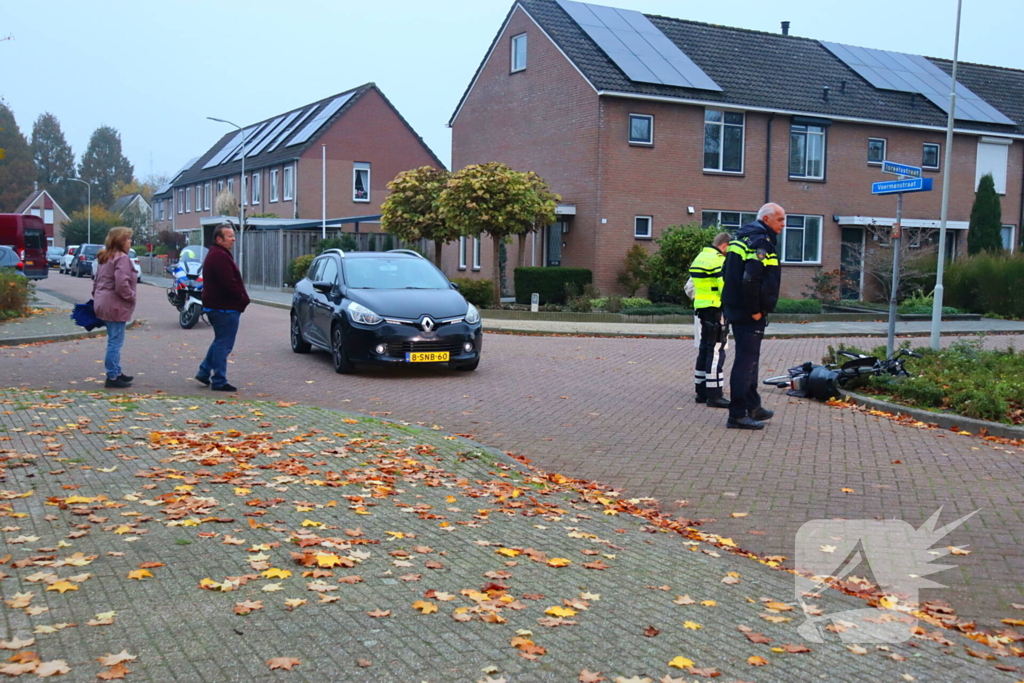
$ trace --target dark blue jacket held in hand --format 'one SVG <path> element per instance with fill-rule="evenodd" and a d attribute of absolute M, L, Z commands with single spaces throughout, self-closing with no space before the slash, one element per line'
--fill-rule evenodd
<path fill-rule="evenodd" d="M 777 251 L 777 234 L 760 221 L 756 221 L 740 227 L 730 244 L 727 252 L 723 271 L 724 281 L 722 299 L 723 312 L 727 320 L 734 323 L 745 324 L 754 322 L 751 316 L 757 313 L 764 315 L 774 312 L 779 296 L 781 273 Z"/>

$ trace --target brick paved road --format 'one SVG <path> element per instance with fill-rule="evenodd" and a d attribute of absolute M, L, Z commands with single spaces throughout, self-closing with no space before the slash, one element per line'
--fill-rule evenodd
<path fill-rule="evenodd" d="M 458 373 L 441 369 L 371 370 L 356 376 L 335 376 L 325 353 L 297 356 L 287 348 L 287 311 L 253 305 L 244 316 L 229 378 L 251 398 L 271 397 L 432 424 L 526 456 L 545 469 L 610 483 L 638 496 L 655 496 L 670 510 L 678 499 L 690 502 L 679 514 L 710 520 L 707 530 L 734 537 L 739 545 L 758 552 L 792 556 L 792 538 L 801 524 L 813 518 L 901 518 L 917 526 L 943 505 L 943 523 L 978 509 L 982 510 L 947 541 L 969 547 L 973 554 L 958 558 L 957 568 L 936 576 L 951 588 L 926 592 L 923 597 L 947 599 L 963 614 L 990 626 L 1013 613 L 1010 602 L 1024 602 L 1024 451 L 950 433 L 913 429 L 847 410 L 786 398 L 781 391 L 765 392 L 765 405 L 778 411 L 769 428 L 759 433 L 724 430 L 725 413 L 691 403 L 690 380 L 694 351 L 689 341 L 637 339 L 548 338 L 489 335 L 483 362 L 476 373 Z M 160 288 L 141 287 L 138 315 L 150 323 L 129 334 L 124 356 L 125 371 L 137 374 L 136 389 L 188 395 L 204 391 L 191 378 L 213 334 L 205 325 L 184 332 Z M 86 378 L 102 378 L 102 339 L 18 349 L 0 349 L 6 385 L 28 387 L 87 388 Z M 798 361 L 819 359 L 827 345 L 840 339 L 766 340 L 762 372 L 782 371 Z M 55 276 L 42 285 L 52 291 L 87 299 L 89 282 Z M 1024 347 L 1024 337 L 992 337 L 986 345 Z M 746 518 L 729 518 L 731 512 L 750 512 Z"/>

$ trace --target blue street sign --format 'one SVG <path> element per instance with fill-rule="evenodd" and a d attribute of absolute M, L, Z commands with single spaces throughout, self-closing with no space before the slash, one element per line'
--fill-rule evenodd
<path fill-rule="evenodd" d="M 898 175 L 911 178 L 922 178 L 922 168 L 885 160 L 882 165 L 882 172 L 889 174 Z"/>
<path fill-rule="evenodd" d="M 901 180 L 885 181 L 872 183 L 872 194 L 877 195 L 913 192 L 932 191 L 933 178 L 910 178 Z"/>

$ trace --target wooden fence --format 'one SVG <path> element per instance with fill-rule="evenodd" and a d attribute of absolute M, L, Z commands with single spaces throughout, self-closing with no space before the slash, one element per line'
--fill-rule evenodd
<path fill-rule="evenodd" d="M 294 259 L 304 255 L 317 253 L 317 246 L 321 239 L 321 232 L 317 230 L 247 230 L 242 240 L 236 243 L 234 251 L 235 259 L 242 262 L 244 282 L 251 285 L 273 288 L 285 287 L 287 273 Z M 392 249 L 414 249 L 426 255 L 432 254 L 433 244 L 424 239 L 412 244 L 399 240 L 390 234 L 377 232 L 341 233 L 337 230 L 327 230 L 328 239 L 340 237 L 346 242 L 343 248 L 353 251 L 386 251 Z M 244 242 L 244 257 L 240 259 L 240 242 Z"/>

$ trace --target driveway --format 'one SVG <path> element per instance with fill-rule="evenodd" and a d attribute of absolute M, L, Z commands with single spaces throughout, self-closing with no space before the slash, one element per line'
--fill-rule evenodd
<path fill-rule="evenodd" d="M 527 457 L 544 469 L 609 483 L 634 496 L 659 498 L 667 511 L 704 522 L 705 530 L 734 538 L 737 545 L 759 553 L 792 556 L 793 535 L 804 522 L 818 518 L 899 518 L 918 526 L 942 506 L 941 524 L 980 509 L 978 514 L 936 546 L 965 546 L 971 554 L 947 559 L 956 567 L 931 577 L 950 587 L 924 591 L 924 599 L 943 599 L 984 626 L 999 627 L 998 619 L 1021 616 L 1009 604 L 1024 602 L 1024 450 L 948 432 L 913 428 L 857 411 L 788 398 L 779 390 L 764 391 L 765 405 L 776 410 L 776 416 L 762 433 L 724 429 L 725 412 L 693 404 L 690 385 L 695 351 L 690 340 L 551 337 L 488 334 L 480 370 L 469 374 L 439 368 L 370 370 L 353 376 L 334 375 L 325 352 L 301 356 L 289 351 L 287 310 L 254 305 L 244 314 L 228 377 L 247 398 L 274 398 L 433 425 Z M 182 331 L 162 289 L 140 285 L 137 315 L 148 323 L 128 334 L 123 357 L 125 372 L 137 375 L 133 391 L 204 396 L 207 390 L 191 379 L 213 335 L 206 324 Z M 58 389 L 97 389 L 102 379 L 103 338 L 0 350 L 6 385 Z M 819 360 L 835 337 L 766 340 L 761 373 L 774 373 L 806 360 Z M 40 287 L 76 300 L 87 300 L 90 282 L 55 275 Z M 987 338 L 987 346 L 1024 348 L 1024 336 Z"/>

